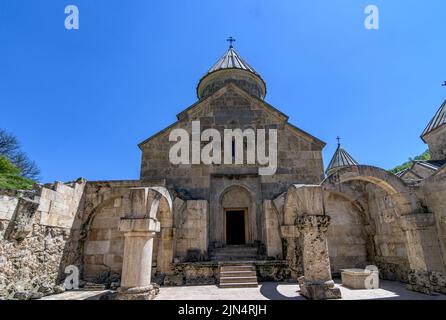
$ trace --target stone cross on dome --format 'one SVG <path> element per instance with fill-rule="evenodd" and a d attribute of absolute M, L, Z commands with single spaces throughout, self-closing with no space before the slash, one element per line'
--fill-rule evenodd
<path fill-rule="evenodd" d="M 338 135 L 337 138 L 336 138 L 338 142 L 338 146 L 340 146 L 340 141 L 341 139 Z"/>
<path fill-rule="evenodd" d="M 228 41 L 230 44 L 229 48 L 233 48 L 233 43 L 237 40 L 231 36 L 225 41 Z"/>

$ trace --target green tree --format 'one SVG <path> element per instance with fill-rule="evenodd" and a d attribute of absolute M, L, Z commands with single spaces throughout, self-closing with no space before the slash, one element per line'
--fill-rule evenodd
<path fill-rule="evenodd" d="M 30 189 L 33 187 L 34 181 L 33 181 L 20 175 L 21 172 L 20 169 L 15 166 L 10 160 L 3 156 L 0 156 L 0 189 L 17 189 L 21 190 Z"/>
<path fill-rule="evenodd" d="M 24 152 L 20 150 L 20 144 L 17 138 L 13 135 L 0 128 L 0 155 L 6 158 L 16 166 L 20 171 L 21 176 L 34 180 L 38 180 L 39 174 L 40 176 L 40 171 L 35 162 L 29 159 L 29 158 Z"/>
<path fill-rule="evenodd" d="M 424 152 L 424 153 L 413 158 L 409 158 L 407 162 L 405 162 L 402 164 L 397 166 L 390 170 L 389 171 L 396 174 L 397 173 L 402 171 L 411 167 L 413 161 L 420 160 L 431 160 L 431 156 L 429 150 L 428 150 Z"/>
<path fill-rule="evenodd" d="M 7 159 L 3 156 L 0 156 L 0 174 L 8 174 L 19 175 L 20 173 L 20 169 L 19 169 Z"/>

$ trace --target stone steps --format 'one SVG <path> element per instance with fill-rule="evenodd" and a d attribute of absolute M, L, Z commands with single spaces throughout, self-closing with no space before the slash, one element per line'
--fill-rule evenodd
<path fill-rule="evenodd" d="M 220 272 L 230 272 L 249 271 L 254 271 L 255 273 L 255 269 L 254 265 L 251 264 L 246 262 L 239 262 L 239 264 L 222 264 L 220 267 Z"/>
<path fill-rule="evenodd" d="M 239 288 L 254 287 L 258 287 L 258 284 L 255 266 L 249 262 L 238 261 L 236 264 L 221 264 L 219 273 L 220 275 L 220 279 L 219 288 Z"/>
<path fill-rule="evenodd" d="M 221 288 L 256 288 L 258 287 L 258 283 L 257 282 L 255 283 L 222 283 L 218 286 Z"/>
<path fill-rule="evenodd" d="M 257 256 L 239 255 L 241 256 L 227 255 L 215 255 L 212 260 L 221 261 L 228 261 L 247 260 L 257 260 Z"/>
<path fill-rule="evenodd" d="M 225 277 L 236 277 L 242 275 L 248 277 L 252 276 L 256 276 L 256 271 L 255 271 L 248 270 L 250 271 L 241 270 L 239 271 L 237 270 L 233 271 L 222 271 L 221 270 L 220 275 L 223 275 Z"/>
<path fill-rule="evenodd" d="M 244 276 L 243 275 L 239 276 L 231 277 L 225 276 L 222 278 L 220 278 L 220 284 L 225 283 L 257 283 L 257 276 Z"/>
<path fill-rule="evenodd" d="M 228 247 L 218 248 L 214 249 L 211 255 L 212 260 L 220 261 L 249 260 L 257 260 L 258 258 L 257 247 L 241 246 L 226 246 Z"/>

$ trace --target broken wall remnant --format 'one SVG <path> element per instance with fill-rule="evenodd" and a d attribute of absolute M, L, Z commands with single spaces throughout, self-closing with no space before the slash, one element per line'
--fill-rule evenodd
<path fill-rule="evenodd" d="M 65 184 L 60 182 L 49 185 L 40 186 L 36 185 L 34 190 L 25 192 L 0 190 L 0 297 L 11 298 L 15 296 L 24 298 L 39 297 L 41 292 L 45 294 L 50 294 L 59 289 L 59 285 L 65 276 L 64 272 L 65 266 L 70 265 L 72 256 L 78 254 L 71 250 L 70 242 L 73 231 L 76 227 L 76 221 L 86 181 L 83 179 L 79 179 L 75 182 Z"/>

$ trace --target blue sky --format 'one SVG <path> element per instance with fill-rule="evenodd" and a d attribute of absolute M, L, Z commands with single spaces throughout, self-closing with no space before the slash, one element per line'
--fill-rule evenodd
<path fill-rule="evenodd" d="M 264 78 L 268 87 L 267 101 L 288 115 L 291 123 L 327 142 L 323 159 L 326 166 L 336 147 L 336 136 L 340 134 L 344 146 L 359 163 L 390 168 L 423 151 L 427 148 L 418 137 L 446 96 L 446 88 L 440 85 L 446 78 L 446 45 L 444 31 L 446 2 L 441 0 L 422 1 L 418 0 L 306 0 L 274 1 L 268 0 L 219 1 L 75 0 L 1 0 L 0 5 L 0 126 L 18 137 L 29 156 L 37 162 L 42 171 L 42 181 L 67 181 L 82 176 L 90 180 L 117 179 L 135 179 L 139 178 L 140 154 L 137 144 L 175 121 L 176 114 L 196 101 L 195 89 L 199 79 L 227 49 L 226 39 L 230 34 L 236 38 L 235 48 Z M 64 28 L 65 7 L 70 4 L 77 5 L 80 11 L 80 30 L 69 31 Z M 380 29 L 371 31 L 364 27 L 364 9 L 370 3 L 380 8 Z"/>

